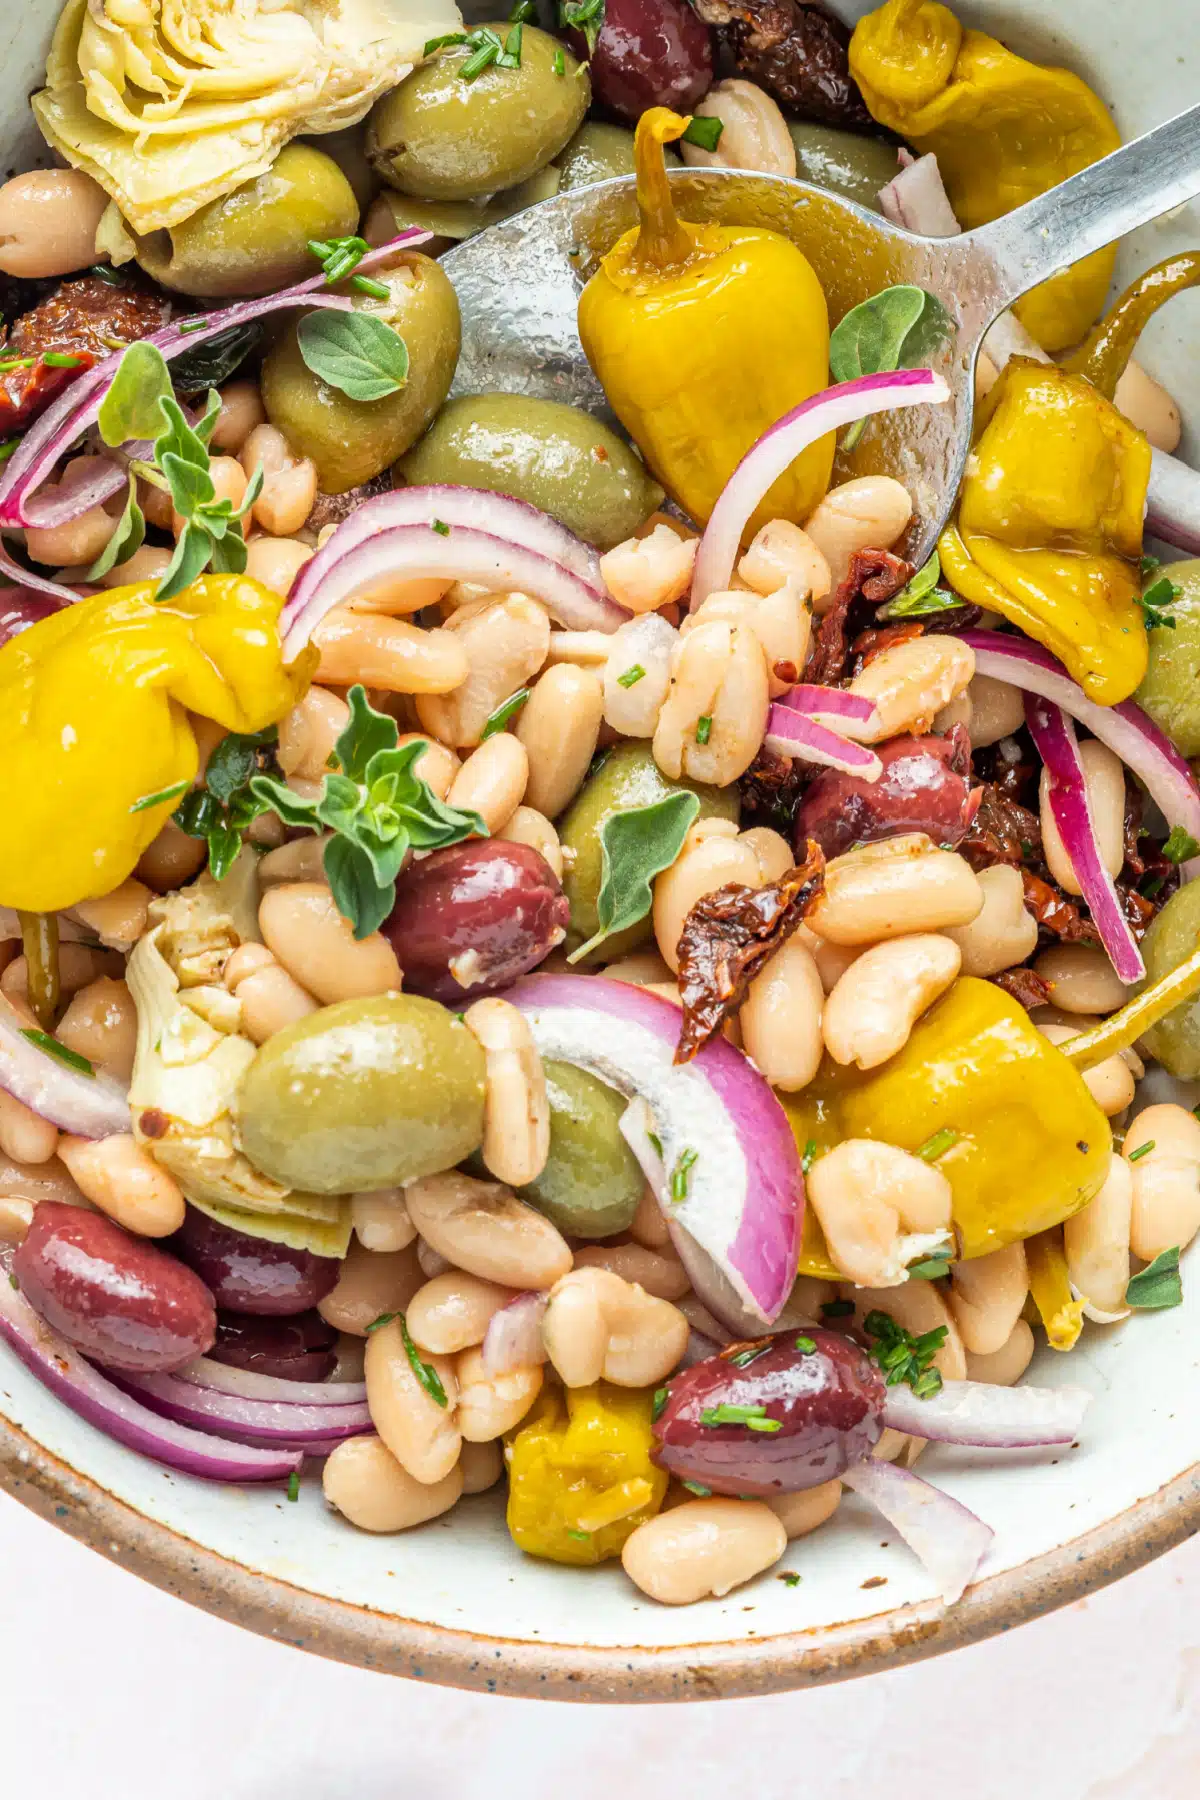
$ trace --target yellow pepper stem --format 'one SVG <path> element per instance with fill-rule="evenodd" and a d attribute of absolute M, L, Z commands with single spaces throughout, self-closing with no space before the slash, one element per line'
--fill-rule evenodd
<path fill-rule="evenodd" d="M 1076 1036 L 1060 1047 L 1062 1053 L 1082 1073 L 1136 1042 L 1150 1027 L 1200 990 L 1200 951 L 1199 947 L 1172 971 L 1091 1029 Z"/>
<path fill-rule="evenodd" d="M 1081 1333 L 1084 1302 L 1072 1299 L 1061 1226 L 1027 1239 L 1025 1246 L 1031 1295 L 1046 1331 L 1050 1348 L 1066 1352 L 1073 1348 Z"/>
<path fill-rule="evenodd" d="M 28 1001 L 43 1030 L 53 1034 L 60 999 L 59 938 L 57 914 L 20 911 L 18 915 L 26 964 Z"/>
<path fill-rule="evenodd" d="M 1158 309 L 1175 294 L 1200 284 L 1200 252 L 1186 252 L 1156 264 L 1130 285 L 1088 335 L 1082 346 L 1061 364 L 1069 371 L 1083 375 L 1110 400 L 1114 398 L 1116 387 L 1127 366 L 1141 332 Z"/>
<path fill-rule="evenodd" d="M 635 140 L 636 191 L 641 224 L 634 255 L 637 261 L 646 263 L 663 272 L 678 268 L 687 262 L 694 248 L 693 240 L 680 223 L 673 205 L 662 146 L 678 139 L 688 127 L 691 117 L 683 117 L 664 107 L 654 107 L 641 115 L 636 129 Z"/>

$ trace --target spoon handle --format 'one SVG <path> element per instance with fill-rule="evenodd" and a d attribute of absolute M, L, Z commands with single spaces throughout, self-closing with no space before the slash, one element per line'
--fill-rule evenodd
<path fill-rule="evenodd" d="M 955 246 L 965 258 L 986 256 L 996 269 L 998 303 L 1005 307 L 1055 273 L 1200 194 L 1200 105 L 1193 106 L 1010 214 L 960 238 Z"/>

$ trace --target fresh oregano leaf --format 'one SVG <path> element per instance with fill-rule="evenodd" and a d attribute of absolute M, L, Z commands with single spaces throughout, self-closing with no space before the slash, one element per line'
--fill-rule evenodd
<path fill-rule="evenodd" d="M 233 866 L 248 827 L 267 807 L 250 789 L 251 778 L 266 767 L 274 766 L 272 754 L 278 740 L 277 727 L 271 726 L 252 734 L 229 733 L 214 747 L 206 766 L 203 786 L 188 793 L 174 815 L 177 824 L 190 836 L 205 839 L 208 849 L 208 867 L 215 880 L 223 879 Z"/>
<path fill-rule="evenodd" d="M 326 846 L 323 863 L 334 901 L 342 915 L 353 923 L 355 939 L 360 940 L 378 930 L 390 912 L 395 900 L 394 885 L 389 889 L 378 882 L 368 857 L 360 847 L 346 838 L 334 835 Z"/>
<path fill-rule="evenodd" d="M 1126 1290 L 1126 1303 L 1131 1309 L 1150 1310 L 1172 1308 L 1182 1303 L 1183 1295 L 1179 1265 L 1180 1251 L 1178 1246 L 1163 1251 L 1142 1270 L 1129 1279 Z"/>
<path fill-rule="evenodd" d="M 649 914 L 653 898 L 651 880 L 674 863 L 700 810 L 699 796 L 683 790 L 641 808 L 632 808 L 610 814 L 601 827 L 602 877 L 597 901 L 598 931 L 590 940 L 571 953 L 567 961 L 577 962 L 605 939 L 640 922 Z"/>
<path fill-rule="evenodd" d="M 141 546 L 145 538 L 145 519 L 136 501 L 136 482 L 131 479 L 128 485 L 126 504 L 116 529 L 108 544 L 85 574 L 88 581 L 97 581 L 115 567 L 131 558 Z"/>
<path fill-rule="evenodd" d="M 395 748 L 399 732 L 391 716 L 374 711 L 367 700 L 365 690 L 361 685 L 355 685 L 347 696 L 351 715 L 335 743 L 335 753 L 340 770 L 354 782 L 365 779 L 368 764 L 377 751 Z"/>
<path fill-rule="evenodd" d="M 929 559 L 914 575 L 907 585 L 897 593 L 892 600 L 878 610 L 877 618 L 885 621 L 924 616 L 958 607 L 963 603 L 955 594 L 937 585 L 941 574 L 940 558 L 936 549 Z"/>
<path fill-rule="evenodd" d="M 306 314 L 296 330 L 302 360 L 315 375 L 359 403 L 375 401 L 400 391 L 407 381 L 409 361 L 404 339 L 379 316 L 366 311 L 337 312 L 324 310 Z"/>
<path fill-rule="evenodd" d="M 718 117 L 698 115 L 692 117 L 680 140 L 710 152 L 715 152 L 724 128 L 722 121 Z"/>
<path fill-rule="evenodd" d="M 251 777 L 260 768 L 260 753 L 272 749 L 278 742 L 278 729 L 274 725 L 252 734 L 230 733 L 220 740 L 209 757 L 205 772 L 205 787 L 223 805 L 229 805 L 239 791 L 247 786 Z"/>
<path fill-rule="evenodd" d="M 1177 865 L 1200 856 L 1200 845 L 1183 826 L 1175 825 L 1162 846 L 1162 852 L 1166 859 Z"/>
<path fill-rule="evenodd" d="M 928 361 L 953 333 L 955 323 L 938 298 L 914 285 L 902 284 L 884 290 L 849 310 L 830 335 L 829 362 L 832 381 L 839 383 L 863 376 L 919 366 Z M 853 448 L 868 421 L 858 421 L 845 436 L 844 448 Z"/>
<path fill-rule="evenodd" d="M 178 539 L 173 557 L 156 590 L 154 597 L 156 602 L 166 602 L 189 586 L 208 566 L 212 549 L 212 539 L 203 528 L 189 522 Z"/>
<path fill-rule="evenodd" d="M 173 389 L 166 362 L 158 348 L 145 341 L 138 341 L 128 347 L 123 354 L 112 382 L 99 408 L 97 424 L 103 442 L 112 449 L 131 441 L 156 439 L 163 430 L 162 402 L 173 400 Z"/>

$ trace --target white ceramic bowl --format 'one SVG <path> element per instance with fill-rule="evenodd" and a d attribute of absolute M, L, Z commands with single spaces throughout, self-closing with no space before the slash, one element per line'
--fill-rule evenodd
<path fill-rule="evenodd" d="M 791 1547 L 781 1566 L 803 1575 L 797 1587 L 769 1575 L 723 1599 L 680 1610 L 656 1606 L 633 1591 L 617 1564 L 584 1573 L 522 1558 L 508 1539 L 495 1495 L 464 1501 L 451 1516 L 404 1536 L 376 1539 L 332 1519 L 311 1476 L 294 1506 L 278 1492 L 221 1487 L 179 1477 L 109 1441 L 57 1402 L 0 1345 L 0 1481 L 20 1500 L 116 1561 L 209 1610 L 305 1648 L 394 1672 L 493 1691 L 587 1699 L 705 1698 L 796 1687 L 919 1657 L 1007 1628 L 1126 1572 L 1200 1528 L 1200 1410 L 1195 1403 L 1200 1344 L 1200 1293 L 1179 1309 L 1088 1334 L 1069 1362 L 1043 1350 L 1030 1379 L 1082 1382 L 1096 1394 L 1081 1447 L 1060 1454 L 930 1451 L 920 1469 L 994 1525 L 997 1539 L 977 1587 L 947 1611 L 907 1549 L 851 1494 L 831 1526 Z M 1111 104 L 1124 134 L 1131 137 L 1195 100 L 1200 74 L 1200 26 L 1191 0 L 1001 0 L 959 8 L 967 22 L 988 26 L 1018 49 L 1080 68 Z M 0 73 L 8 115 L 0 130 L 0 170 L 27 168 L 40 155 L 23 103 L 39 80 L 57 0 L 32 0 L 0 24 Z M 1191 455 L 1200 447 L 1200 385 L 1196 297 L 1183 296 L 1155 322 L 1139 354 L 1179 398 L 1192 427 Z M 1193 207 L 1141 233 L 1122 255 L 1127 275 L 1200 240 L 1200 218 Z"/>

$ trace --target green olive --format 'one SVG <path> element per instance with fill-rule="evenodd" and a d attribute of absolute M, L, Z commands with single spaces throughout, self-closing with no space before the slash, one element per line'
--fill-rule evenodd
<path fill-rule="evenodd" d="M 1200 756 L 1200 559 L 1169 564 L 1147 576 L 1147 590 L 1164 576 L 1182 590 L 1170 609 L 1175 629 L 1157 628 L 1148 632 L 1149 658 L 1147 672 L 1134 698 L 1171 739 L 1181 754 L 1188 758 Z"/>
<path fill-rule="evenodd" d="M 320 150 L 333 159 L 344 174 L 355 194 L 360 214 L 365 213 L 380 187 L 380 177 L 367 160 L 364 143 L 365 123 L 359 124 L 313 138 L 299 140 Z"/>
<path fill-rule="evenodd" d="M 596 906 L 602 875 L 601 826 L 612 813 L 652 804 L 672 793 L 689 790 L 700 797 L 700 817 L 739 820 L 739 803 L 736 785 L 721 789 L 685 781 L 671 781 L 657 766 L 648 743 L 627 741 L 618 744 L 592 772 L 558 828 L 566 863 L 562 885 L 571 907 L 567 941 L 569 950 L 589 940 L 599 928 Z M 631 951 L 652 935 L 650 918 L 606 940 L 586 961 L 610 962 Z"/>
<path fill-rule="evenodd" d="M 1200 940 L 1200 882 L 1192 882 L 1178 890 L 1164 906 L 1151 925 L 1141 945 L 1147 972 L 1147 986 L 1166 976 L 1195 951 Z M 1144 1046 L 1176 1078 L 1200 1078 L 1200 996 L 1183 1002 L 1144 1034 Z"/>
<path fill-rule="evenodd" d="M 606 122 L 588 119 L 578 130 L 557 159 L 557 164 L 561 174 L 560 191 L 566 191 L 609 179 L 634 173 L 634 134 L 628 128 Z M 664 159 L 668 167 L 681 166 L 679 157 L 668 148 L 664 148 Z"/>
<path fill-rule="evenodd" d="M 296 142 L 284 148 L 266 173 L 203 207 L 176 226 L 137 239 L 137 261 L 143 270 L 162 285 L 199 298 L 252 297 L 278 290 L 319 271 L 307 243 L 355 233 L 360 209 L 353 188 L 334 159 L 308 144 Z"/>
<path fill-rule="evenodd" d="M 325 1194 L 363 1191 L 396 1185 L 450 1168 L 471 1154 L 482 1142 L 485 1077 L 483 1050 L 458 1016 L 434 1001 L 410 995 L 346 1000 L 322 1009 L 277 1032 L 259 1050 L 244 1079 L 239 1095 L 238 1126 L 242 1148 L 257 1169 L 292 1188 Z"/>
<path fill-rule="evenodd" d="M 588 71 L 554 37 L 527 23 L 522 30 L 519 68 L 492 65 L 470 80 L 463 79 L 463 65 L 474 53 L 470 45 L 451 47 L 430 58 L 376 105 L 367 126 L 367 154 L 385 181 L 402 191 L 428 200 L 469 199 L 492 194 L 526 181 L 558 154 L 581 123 L 591 98 Z M 513 28 L 505 22 L 485 26 L 503 41 Z"/>
<path fill-rule="evenodd" d="M 800 179 L 842 195 L 873 211 L 881 211 L 878 196 L 881 189 L 894 179 L 898 171 L 895 148 L 881 141 L 830 126 L 790 119 L 786 123 L 796 149 L 797 175 Z"/>
<path fill-rule="evenodd" d="M 406 484 L 449 483 L 498 492 L 523 500 L 556 517 L 578 536 L 606 551 L 630 536 L 662 502 L 663 493 L 632 450 L 606 426 L 585 412 L 562 404 L 525 396 L 497 393 L 460 397 L 444 407 L 431 429 L 400 464 L 395 474 Z"/>
<path fill-rule="evenodd" d="M 558 169 L 550 165 L 525 182 L 485 200 L 469 201 L 423 201 L 390 189 L 381 197 L 390 212 L 397 233 L 412 227 L 430 231 L 440 237 L 462 240 L 524 208 L 554 196 L 560 185 Z"/>
<path fill-rule="evenodd" d="M 457 298 L 448 277 L 436 262 L 417 252 L 403 252 L 392 266 L 374 274 L 390 291 L 386 302 L 355 293 L 354 307 L 377 313 L 403 337 L 409 353 L 409 376 L 399 392 L 371 402 L 353 400 L 312 372 L 302 359 L 293 317 L 263 362 L 260 387 L 267 416 L 299 453 L 315 462 L 320 489 L 328 494 L 339 494 L 375 478 L 416 441 L 438 411 L 453 379 L 460 343 L 460 320 Z"/>
<path fill-rule="evenodd" d="M 619 1130 L 619 1121 L 628 1104 L 625 1097 L 588 1072 L 568 1063 L 546 1060 L 544 1070 L 550 1113 L 550 1146 L 547 1162 L 537 1179 L 519 1192 L 563 1232 L 579 1238 L 606 1238 L 627 1230 L 637 1209 L 644 1185 L 641 1168 Z"/>

